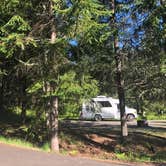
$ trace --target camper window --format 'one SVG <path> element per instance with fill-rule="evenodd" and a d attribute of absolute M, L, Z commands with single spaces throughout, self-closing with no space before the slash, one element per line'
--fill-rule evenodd
<path fill-rule="evenodd" d="M 100 105 L 102 107 L 112 107 L 109 101 L 97 101 Z"/>

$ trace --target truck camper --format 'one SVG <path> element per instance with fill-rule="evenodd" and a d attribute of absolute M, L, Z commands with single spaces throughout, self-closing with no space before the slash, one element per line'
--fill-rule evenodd
<path fill-rule="evenodd" d="M 84 102 L 82 105 L 82 110 L 80 116 L 81 119 L 89 119 L 93 120 L 100 121 L 104 119 L 113 119 L 120 120 L 120 119 L 119 100 L 111 97 L 102 96 L 98 96 L 95 98 L 93 98 L 89 100 Z M 130 108 L 126 106 L 125 109 L 125 111 L 127 119 L 128 120 L 130 121 L 136 118 L 137 118 L 137 110 L 133 108 Z"/>

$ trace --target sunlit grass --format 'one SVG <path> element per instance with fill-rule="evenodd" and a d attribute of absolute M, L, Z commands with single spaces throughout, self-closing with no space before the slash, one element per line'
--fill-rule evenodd
<path fill-rule="evenodd" d="M 31 148 L 35 148 L 32 143 L 19 139 L 13 138 L 8 138 L 1 136 L 0 137 L 0 142 L 3 143 L 14 145 L 18 146 Z"/>
<path fill-rule="evenodd" d="M 48 152 L 52 151 L 50 149 L 50 144 L 48 142 L 44 144 L 41 148 L 42 151 Z"/>
<path fill-rule="evenodd" d="M 166 154 L 162 152 L 152 155 L 143 154 L 130 152 L 124 153 L 120 153 L 116 152 L 116 157 L 121 160 L 127 161 L 142 162 L 153 162 L 166 163 L 165 156 L 166 158 Z"/>
<path fill-rule="evenodd" d="M 148 114 L 147 117 L 148 120 L 166 120 L 166 115 L 165 114 L 161 115 L 156 115 L 152 113 L 150 114 Z"/>
<path fill-rule="evenodd" d="M 31 143 L 27 141 L 20 139 L 12 138 L 8 138 L 1 136 L 0 137 L 0 143 L 3 143 L 16 146 L 26 148 L 37 150 L 41 151 L 50 152 L 50 147 L 49 143 L 42 144 L 44 145 L 40 147 L 35 146 Z"/>

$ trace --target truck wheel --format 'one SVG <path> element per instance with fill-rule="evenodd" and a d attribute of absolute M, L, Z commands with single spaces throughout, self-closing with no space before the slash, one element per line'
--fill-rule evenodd
<path fill-rule="evenodd" d="M 100 115 L 95 115 L 95 118 L 94 116 L 95 121 L 101 121 L 102 120 L 102 116 Z"/>
<path fill-rule="evenodd" d="M 131 121 L 135 119 L 135 116 L 132 114 L 128 114 L 127 117 L 127 121 Z"/>

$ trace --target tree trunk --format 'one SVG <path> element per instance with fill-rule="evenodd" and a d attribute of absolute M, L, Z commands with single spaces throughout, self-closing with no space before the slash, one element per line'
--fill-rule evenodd
<path fill-rule="evenodd" d="M 27 102 L 27 94 L 26 90 L 27 86 L 27 79 L 25 75 L 24 76 L 21 70 L 18 77 L 19 81 L 20 93 L 20 103 L 21 111 L 21 115 L 20 115 L 22 123 L 24 124 L 26 120 L 26 116 Z"/>
<path fill-rule="evenodd" d="M 123 70 L 122 72 L 123 66 L 124 58 L 123 54 L 119 52 L 118 39 L 118 33 L 117 31 L 114 35 L 114 50 L 116 66 L 116 79 L 117 89 L 118 93 L 119 103 L 121 122 L 121 130 L 122 142 L 127 135 L 128 137 L 128 132 L 126 116 L 125 109 L 125 100 L 124 85 Z M 113 22 L 114 28 L 118 28 L 116 26 L 116 0 L 112 0 L 112 5 L 113 13 Z"/>
<path fill-rule="evenodd" d="M 21 120 L 23 124 L 25 123 L 26 119 L 26 101 L 21 101 Z"/>
<path fill-rule="evenodd" d="M 122 73 L 122 67 L 123 55 L 119 53 L 116 52 L 115 58 L 116 62 L 116 74 L 117 88 L 119 100 L 119 105 L 121 117 L 121 135 L 124 140 L 124 137 L 128 136 L 127 122 L 126 118 L 125 107 L 125 100 L 124 85 L 124 81 Z"/>
<path fill-rule="evenodd" d="M 1 81 L 0 94 L 0 111 L 3 111 L 4 107 L 3 99 L 4 97 L 4 80 L 3 75 Z"/>
<path fill-rule="evenodd" d="M 55 152 L 59 152 L 59 148 L 58 133 L 58 97 L 51 97 L 51 101 L 50 104 L 51 108 L 50 113 L 50 128 L 51 144 L 51 150 Z"/>
<path fill-rule="evenodd" d="M 51 99 L 50 104 L 51 104 L 50 121 L 50 127 L 51 143 L 51 150 L 55 152 L 59 152 L 59 148 L 58 133 L 58 97 L 52 96 L 51 95 Z M 56 39 L 56 30 L 55 21 L 53 18 L 51 26 L 51 43 L 54 43 Z M 50 16 L 54 17 L 54 14 L 52 8 L 53 10 L 53 2 L 54 1 L 50 0 Z M 49 84 L 50 88 L 50 95 L 53 88 L 51 86 L 50 82 Z"/>

